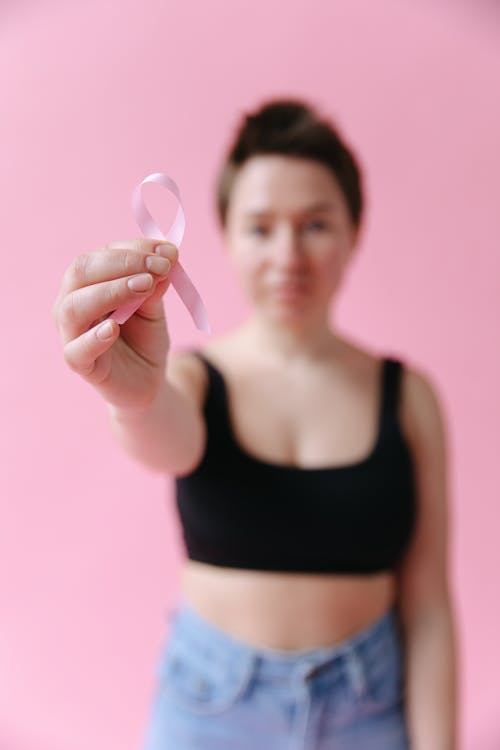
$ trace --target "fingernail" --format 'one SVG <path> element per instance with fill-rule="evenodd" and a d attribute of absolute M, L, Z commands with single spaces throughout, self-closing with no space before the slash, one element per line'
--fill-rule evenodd
<path fill-rule="evenodd" d="M 153 284 L 153 278 L 149 273 L 145 273 L 134 276 L 127 280 L 127 284 L 130 289 L 137 292 L 144 292 L 150 289 Z"/>
<path fill-rule="evenodd" d="M 154 251 L 164 257 L 169 257 L 174 249 L 172 245 L 166 244 L 160 244 L 156 246 L 155 245 Z"/>
<path fill-rule="evenodd" d="M 155 257 L 152 255 L 146 257 L 146 265 L 149 270 L 159 275 L 167 274 L 171 265 L 169 259 L 162 257 Z"/>
<path fill-rule="evenodd" d="M 113 326 L 111 322 L 107 321 L 99 326 L 96 331 L 96 334 L 99 339 L 104 341 L 110 339 L 113 334 Z"/>

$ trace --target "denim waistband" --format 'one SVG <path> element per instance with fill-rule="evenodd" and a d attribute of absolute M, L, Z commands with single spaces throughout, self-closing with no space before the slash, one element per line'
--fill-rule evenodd
<path fill-rule="evenodd" d="M 371 650 L 378 650 L 380 646 L 394 640 L 397 626 L 395 607 L 391 606 L 385 613 L 367 626 L 333 645 L 291 650 L 282 650 L 254 645 L 239 639 L 198 613 L 188 601 L 180 597 L 171 612 L 171 637 L 183 642 L 185 647 L 196 649 L 201 653 L 209 653 L 224 661 L 251 662 L 257 674 L 267 679 L 288 679 L 296 674 L 301 679 L 306 679 L 321 667 L 328 663 L 334 667 L 337 661 L 339 669 L 347 670 L 354 685 L 359 693 L 363 692 L 365 685 L 363 670 L 363 662 L 369 655 Z"/>

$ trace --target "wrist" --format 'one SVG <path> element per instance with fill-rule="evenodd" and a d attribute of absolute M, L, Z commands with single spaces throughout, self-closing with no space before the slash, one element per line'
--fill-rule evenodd
<path fill-rule="evenodd" d="M 127 405 L 119 405 L 107 402 L 108 413 L 112 419 L 118 422 L 128 422 L 142 419 L 155 411 L 160 401 L 164 394 L 165 381 L 162 381 L 159 387 L 148 400 L 144 400 L 141 404 Z"/>

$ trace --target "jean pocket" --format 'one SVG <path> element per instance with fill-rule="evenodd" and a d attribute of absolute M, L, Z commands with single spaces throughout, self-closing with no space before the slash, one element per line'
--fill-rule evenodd
<path fill-rule="evenodd" d="M 365 684 L 365 689 L 360 699 L 363 712 L 369 715 L 394 710 L 401 706 L 404 695 L 404 677 L 402 647 L 397 637 L 386 637 L 370 649 L 368 653 L 361 657 Z"/>
<path fill-rule="evenodd" d="M 210 654 L 181 642 L 171 641 L 164 652 L 160 667 L 160 687 L 176 705 L 190 712 L 201 714 L 214 714 L 224 712 L 236 703 L 247 687 L 252 674 L 253 662 L 251 655 L 244 654 L 236 658 L 219 654 Z"/>

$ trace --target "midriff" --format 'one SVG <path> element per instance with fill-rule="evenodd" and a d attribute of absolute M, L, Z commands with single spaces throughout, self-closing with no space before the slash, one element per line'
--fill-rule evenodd
<path fill-rule="evenodd" d="M 394 601 L 396 593 L 395 575 L 391 571 L 367 575 L 349 574 L 295 573 L 227 568 L 186 559 L 181 572 L 181 590 L 183 598 L 202 616 L 235 637 L 258 647 L 282 650 L 294 650 L 332 645 L 349 637 L 381 617 Z"/>

